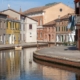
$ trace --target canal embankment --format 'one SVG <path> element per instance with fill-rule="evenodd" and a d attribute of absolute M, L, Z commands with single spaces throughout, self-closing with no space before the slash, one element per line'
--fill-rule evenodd
<path fill-rule="evenodd" d="M 34 52 L 33 57 L 39 60 L 40 60 L 48 62 L 60 64 L 68 66 L 80 68 L 80 51 L 77 50 L 76 47 L 66 46 L 68 47 L 64 46 L 53 46 L 53 47 L 41 49 L 42 50 L 38 50 Z"/>
<path fill-rule="evenodd" d="M 0 50 L 4 50 L 11 49 L 15 49 L 16 46 L 21 46 L 22 48 L 26 48 L 35 47 L 44 46 L 48 46 L 48 43 L 23 43 L 21 44 L 10 44 L 0 45 Z"/>

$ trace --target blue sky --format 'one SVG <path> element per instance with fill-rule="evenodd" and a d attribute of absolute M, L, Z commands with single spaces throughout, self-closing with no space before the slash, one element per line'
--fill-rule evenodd
<path fill-rule="evenodd" d="M 12 9 L 19 11 L 21 6 L 22 11 L 24 11 L 30 8 L 37 7 L 38 6 L 42 6 L 48 3 L 59 2 L 61 2 L 69 6 L 74 8 L 74 0 L 0 0 L 0 11 L 8 8 L 8 3 Z"/>

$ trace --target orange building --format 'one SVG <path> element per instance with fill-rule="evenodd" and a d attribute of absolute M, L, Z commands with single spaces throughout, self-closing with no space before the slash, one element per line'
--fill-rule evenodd
<path fill-rule="evenodd" d="M 80 51 L 80 0 L 76 0 L 74 1 L 75 5 L 75 9 L 76 19 L 76 35 L 75 39 L 77 43 L 77 47 Z"/>
<path fill-rule="evenodd" d="M 70 7 L 60 2 L 58 3 L 54 3 L 46 5 L 39 7 L 29 9 L 23 12 L 23 14 L 32 18 L 38 21 L 38 24 L 37 35 L 38 33 L 37 37 L 38 41 L 48 41 L 52 42 L 53 41 L 54 42 L 55 41 L 55 37 L 56 33 L 55 35 L 56 28 L 55 30 L 54 23 L 52 26 L 53 21 L 58 18 L 59 15 L 61 17 L 68 14 L 69 13 L 74 13 L 74 9 L 73 9 Z"/>

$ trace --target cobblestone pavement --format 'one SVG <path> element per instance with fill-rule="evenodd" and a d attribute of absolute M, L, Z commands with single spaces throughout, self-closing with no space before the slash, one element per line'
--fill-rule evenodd
<path fill-rule="evenodd" d="M 55 47 L 46 48 L 42 49 L 38 51 L 37 50 L 38 55 L 42 55 L 50 57 L 61 58 L 59 59 L 64 59 L 77 62 L 80 62 L 80 51 L 75 48 L 77 47 L 73 47 L 69 46 L 68 47 L 64 46 L 55 46 L 57 47 L 53 46 Z"/>

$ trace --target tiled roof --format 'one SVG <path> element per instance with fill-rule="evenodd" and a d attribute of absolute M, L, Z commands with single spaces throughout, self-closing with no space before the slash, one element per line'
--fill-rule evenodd
<path fill-rule="evenodd" d="M 26 17 L 31 19 L 37 22 L 39 22 L 35 19 L 27 16 Z"/>
<path fill-rule="evenodd" d="M 47 23 L 42 26 L 46 26 L 55 25 L 55 21 L 51 21 Z"/>
<path fill-rule="evenodd" d="M 57 19 L 55 20 L 54 20 L 47 23 L 42 26 L 54 25 L 57 24 L 55 23 L 57 22 L 55 21 L 60 19 Z M 69 14 L 68 14 L 64 16 L 60 18 L 61 19 L 59 20 L 70 19 L 69 18 Z M 74 13 L 70 13 L 70 15 L 76 15 Z"/>
<path fill-rule="evenodd" d="M 0 12 L 3 12 L 9 10 L 10 10 L 23 16 L 26 16 L 21 13 L 10 8 L 2 11 Z"/>
<path fill-rule="evenodd" d="M 48 8 L 57 4 L 60 4 L 58 3 L 55 4 L 44 6 L 33 8 L 30 9 L 23 12 L 23 14 L 28 14 L 38 12 L 42 12 L 43 10 Z"/>
<path fill-rule="evenodd" d="M 69 15 L 76 15 L 74 13 L 70 13 L 66 15 L 65 15 L 60 18 L 60 20 L 67 19 L 69 19 Z M 54 21 L 59 20 L 58 18 Z"/>
<path fill-rule="evenodd" d="M 8 16 L 8 15 L 1 12 L 0 11 L 0 15 Z"/>
<path fill-rule="evenodd" d="M 18 20 L 16 17 L 14 18 L 8 15 L 7 18 L 11 20 Z"/>

